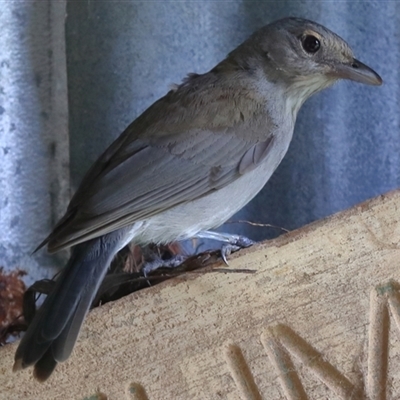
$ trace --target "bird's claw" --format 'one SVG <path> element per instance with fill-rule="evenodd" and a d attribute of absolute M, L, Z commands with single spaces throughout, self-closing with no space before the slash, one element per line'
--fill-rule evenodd
<path fill-rule="evenodd" d="M 234 252 L 235 252 L 243 248 L 246 248 L 252 246 L 255 242 L 252 240 L 244 236 L 232 236 L 231 241 L 230 239 L 229 243 L 223 245 L 221 249 L 221 256 L 225 264 L 228 265 L 227 257 Z"/>
<path fill-rule="evenodd" d="M 241 247 L 234 245 L 230 244 L 226 244 L 224 245 L 223 245 L 220 251 L 221 251 L 221 257 L 224 262 L 228 267 L 229 265 L 227 259 L 228 256 L 232 253 L 241 249 Z"/>

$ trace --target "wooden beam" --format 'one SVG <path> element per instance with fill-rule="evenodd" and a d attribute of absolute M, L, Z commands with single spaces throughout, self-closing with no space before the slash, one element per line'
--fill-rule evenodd
<path fill-rule="evenodd" d="M 14 344 L 0 349 L 0 399 L 127 399 L 148 400 L 185 399 L 306 399 L 310 398 L 349 399 L 396 399 L 400 394 L 400 290 L 400 190 L 377 198 L 273 240 L 262 243 L 231 257 L 230 268 L 256 270 L 254 274 L 213 272 L 173 279 L 94 310 L 90 313 L 71 358 L 59 366 L 48 382 L 41 384 L 33 380 L 30 370 L 12 374 Z"/>

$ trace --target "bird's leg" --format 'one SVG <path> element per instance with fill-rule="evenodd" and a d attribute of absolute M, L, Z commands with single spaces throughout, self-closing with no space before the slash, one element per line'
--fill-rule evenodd
<path fill-rule="evenodd" d="M 212 239 L 223 243 L 220 251 L 223 261 L 228 265 L 227 257 L 232 253 L 241 249 L 252 246 L 255 242 L 247 237 L 240 235 L 226 233 L 222 233 L 210 231 L 201 231 L 194 237 L 202 239 Z M 160 268 L 175 268 L 182 264 L 189 256 L 176 254 L 167 259 L 163 259 L 158 252 L 151 247 L 146 246 L 143 250 L 143 254 L 145 261 L 144 265 L 141 269 L 145 277 L 146 276 Z"/>
<path fill-rule="evenodd" d="M 163 259 L 157 250 L 156 251 L 152 248 L 147 246 L 142 250 L 145 261 L 146 260 L 141 270 L 146 278 L 151 273 L 160 268 L 176 268 L 186 260 L 187 256 L 183 255 L 175 254 L 171 256 L 171 257 L 167 259 Z"/>
<path fill-rule="evenodd" d="M 210 239 L 219 241 L 224 243 L 221 249 L 221 256 L 224 262 L 228 265 L 227 258 L 230 254 L 243 248 L 252 246 L 256 242 L 246 237 L 241 235 L 222 233 L 211 231 L 201 231 L 195 236 L 202 239 Z"/>

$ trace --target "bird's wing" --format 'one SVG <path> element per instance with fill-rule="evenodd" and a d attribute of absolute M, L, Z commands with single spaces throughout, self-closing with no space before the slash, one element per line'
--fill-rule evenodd
<path fill-rule="evenodd" d="M 194 77 L 176 90 L 170 92 L 152 106 L 129 126 L 126 130 L 102 155 L 88 172 L 70 203 L 66 214 L 43 244 L 48 243 L 49 251 L 56 251 L 132 224 L 180 204 L 198 198 L 227 185 L 259 164 L 267 156 L 273 138 L 265 124 L 267 120 L 260 102 L 244 89 L 226 88 L 215 90 L 215 83 L 195 82 L 205 75 Z"/>

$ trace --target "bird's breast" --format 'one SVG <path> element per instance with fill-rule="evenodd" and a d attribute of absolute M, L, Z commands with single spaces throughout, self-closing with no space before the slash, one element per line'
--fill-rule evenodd
<path fill-rule="evenodd" d="M 161 243 L 167 243 L 177 240 L 182 240 L 195 236 L 199 231 L 212 229 L 221 225 L 253 199 L 265 185 L 283 158 L 288 148 L 292 135 L 293 128 L 289 125 L 285 131 L 275 132 L 277 136 L 267 157 L 259 166 L 239 177 L 228 185 L 192 201 L 178 205 L 172 208 L 141 222 L 137 229 L 133 227 L 136 242 L 145 244 L 150 242 Z"/>

